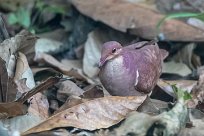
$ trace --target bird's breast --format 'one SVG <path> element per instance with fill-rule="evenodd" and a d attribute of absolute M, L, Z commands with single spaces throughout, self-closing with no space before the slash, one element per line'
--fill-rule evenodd
<path fill-rule="evenodd" d="M 102 83 L 107 90 L 114 95 L 114 93 L 119 95 L 120 93 L 121 95 L 125 92 L 122 91 L 126 91 L 130 88 L 129 87 L 133 86 L 135 81 L 134 80 L 135 77 L 130 75 L 134 74 L 134 72 L 130 74 L 130 70 L 129 67 L 126 67 L 124 61 L 124 57 L 120 56 L 118 56 L 118 57 L 106 63 L 104 67 L 101 70 L 99 75 Z"/>
<path fill-rule="evenodd" d="M 117 57 L 112 60 L 111 60 L 108 62 L 107 63 L 103 70 L 104 70 L 104 74 L 109 77 L 111 78 L 112 77 L 116 78 L 122 76 L 127 69 L 125 67 L 123 62 L 124 60 L 122 56 L 119 56 Z"/>

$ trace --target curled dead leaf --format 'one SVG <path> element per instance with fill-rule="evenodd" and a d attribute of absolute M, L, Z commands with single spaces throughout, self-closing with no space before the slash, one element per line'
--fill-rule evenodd
<path fill-rule="evenodd" d="M 82 0 L 71 0 L 71 3 L 83 14 L 90 17 L 96 21 L 100 21 L 110 26 L 115 29 L 120 31 L 125 32 L 129 31 L 130 33 L 141 37 L 147 39 L 152 39 L 158 36 L 158 31 L 157 27 L 158 22 L 165 16 L 156 11 L 138 4 L 122 0 L 86 0 L 86 3 Z M 204 41 L 204 31 L 201 30 L 191 26 L 183 22 L 177 20 L 171 19 L 173 20 L 168 20 L 163 24 L 161 28 L 161 32 L 164 38 L 164 40 L 181 41 Z"/>

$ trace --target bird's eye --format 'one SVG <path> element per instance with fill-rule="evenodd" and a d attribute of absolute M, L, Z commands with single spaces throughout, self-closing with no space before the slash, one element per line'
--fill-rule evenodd
<path fill-rule="evenodd" d="M 116 52 L 116 48 L 113 48 L 112 51 L 112 53 L 115 53 Z"/>

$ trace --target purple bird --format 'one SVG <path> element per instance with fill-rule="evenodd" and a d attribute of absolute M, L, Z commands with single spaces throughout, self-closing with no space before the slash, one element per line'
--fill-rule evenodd
<path fill-rule="evenodd" d="M 156 43 L 152 41 L 148 42 L 144 41 L 145 42 L 140 42 L 124 47 L 121 46 L 121 44 L 115 41 L 111 41 L 104 44 L 102 48 L 101 56 L 99 64 L 100 71 L 99 73 L 99 77 L 103 85 L 108 92 L 112 95 L 124 96 L 141 95 L 147 94 L 151 92 L 155 86 L 161 74 L 162 70 L 162 63 L 164 59 L 168 56 L 168 52 L 166 50 L 160 49 Z"/>

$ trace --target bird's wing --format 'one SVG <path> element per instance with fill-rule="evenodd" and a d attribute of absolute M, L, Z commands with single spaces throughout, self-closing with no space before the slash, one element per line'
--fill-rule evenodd
<path fill-rule="evenodd" d="M 157 44 L 157 40 L 153 40 L 149 41 L 144 41 L 135 43 L 125 47 L 125 48 L 130 49 L 139 49 L 147 45 L 157 45 L 156 42 Z"/>

